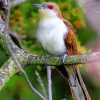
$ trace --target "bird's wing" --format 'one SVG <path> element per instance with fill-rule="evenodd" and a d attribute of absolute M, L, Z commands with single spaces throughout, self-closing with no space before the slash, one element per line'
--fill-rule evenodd
<path fill-rule="evenodd" d="M 64 23 L 66 23 L 64 24 L 68 26 L 66 27 L 70 27 L 70 28 L 74 33 L 75 35 L 76 31 L 71 23 L 67 20 L 63 18 L 62 18 Z"/>
<path fill-rule="evenodd" d="M 68 55 L 76 55 L 77 53 L 77 49 L 76 40 L 75 33 L 74 29 L 72 25 L 69 21 L 65 20 L 63 20 L 65 24 L 68 28 L 68 32 L 64 38 L 64 40 L 66 47 Z"/>
<path fill-rule="evenodd" d="M 65 68 L 67 73 L 67 76 L 69 76 L 68 79 L 70 86 L 73 96 L 73 99 L 78 100 L 91 100 L 87 90 L 83 81 L 79 70 L 77 66 L 75 65 L 71 65 L 73 66 L 69 68 L 67 67 Z M 66 47 L 67 53 L 69 56 L 72 55 L 77 55 L 77 50 L 76 39 L 74 29 L 70 22 L 66 20 L 64 20 L 65 25 L 68 27 L 68 32 L 64 38 L 65 43 Z"/>

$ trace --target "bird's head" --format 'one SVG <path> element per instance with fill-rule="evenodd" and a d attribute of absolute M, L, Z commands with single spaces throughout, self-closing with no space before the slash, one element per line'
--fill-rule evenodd
<path fill-rule="evenodd" d="M 46 2 L 42 4 L 32 4 L 35 6 L 39 8 L 40 13 L 41 17 L 45 18 L 45 17 L 49 18 L 47 17 L 62 17 L 61 12 L 59 8 L 55 3 L 50 2 Z"/>

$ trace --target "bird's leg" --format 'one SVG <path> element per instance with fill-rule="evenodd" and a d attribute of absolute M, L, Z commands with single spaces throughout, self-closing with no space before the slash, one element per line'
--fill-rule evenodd
<path fill-rule="evenodd" d="M 60 59 L 64 65 L 65 61 L 65 60 L 68 56 L 66 53 L 64 54 L 61 56 L 60 55 Z"/>

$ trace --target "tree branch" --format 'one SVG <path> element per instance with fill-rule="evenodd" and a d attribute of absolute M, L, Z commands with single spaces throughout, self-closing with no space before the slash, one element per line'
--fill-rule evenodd
<path fill-rule="evenodd" d="M 80 55 L 68 56 L 66 59 L 65 57 L 65 61 L 64 64 L 67 65 L 69 65 L 82 64 L 89 63 L 99 61 L 100 61 L 100 52 L 95 52 L 97 53 L 93 53 Z M 48 65 L 46 64 L 53 66 L 63 65 L 62 64 L 62 63 L 60 59 L 58 58 L 60 57 L 54 56 L 50 56 L 52 57 L 45 58 L 45 56 L 39 56 L 41 57 L 34 55 L 36 56 L 30 55 L 30 59 L 29 57 L 30 61 L 29 59 L 28 64 L 32 64 L 43 65 Z"/>
<path fill-rule="evenodd" d="M 31 63 L 35 65 L 45 65 L 50 64 L 48 65 L 53 65 L 58 66 L 56 65 L 61 65 L 62 63 L 59 58 L 60 57 L 55 57 L 53 56 L 48 58 L 48 59 L 43 56 L 39 57 L 40 56 L 30 54 L 21 49 L 16 55 L 17 58 L 21 64 L 21 65 L 25 66 L 28 62 L 29 64 L 31 59 Z M 5 63 L 0 69 L 0 91 L 3 87 L 10 79 L 15 73 L 19 72 L 19 70 L 14 61 L 13 61 L 10 57 L 6 63 L 5 61 Z M 96 53 L 95 53 L 80 55 L 70 56 L 65 59 L 65 64 L 67 65 L 78 64 L 82 64 L 98 61 L 100 61 L 100 52 Z"/>
<path fill-rule="evenodd" d="M 14 7 L 27 1 L 28 0 L 15 0 L 10 3 L 11 7 Z"/>
<path fill-rule="evenodd" d="M 19 70 L 13 60 L 10 58 L 2 67 L 1 69 L 0 67 L 0 91 L 4 86 L 16 72 L 20 71 Z"/>

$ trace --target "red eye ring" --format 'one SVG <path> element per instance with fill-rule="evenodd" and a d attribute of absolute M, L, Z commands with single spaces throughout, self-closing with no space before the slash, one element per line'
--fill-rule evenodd
<path fill-rule="evenodd" d="M 53 5 L 48 5 L 48 7 L 47 5 L 48 9 L 53 9 Z"/>

